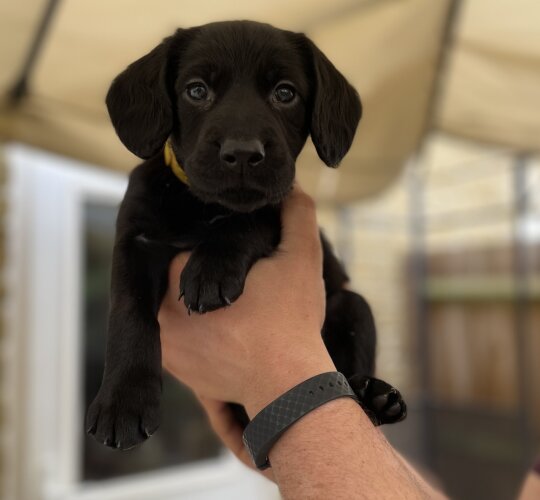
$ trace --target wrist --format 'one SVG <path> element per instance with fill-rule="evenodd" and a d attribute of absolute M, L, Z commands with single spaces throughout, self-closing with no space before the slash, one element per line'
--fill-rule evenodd
<path fill-rule="evenodd" d="M 291 349 L 286 355 L 270 359 L 268 363 L 262 364 L 256 367 L 256 371 L 251 379 L 252 381 L 247 388 L 243 403 L 250 418 L 252 418 L 273 401 L 298 384 L 314 376 L 326 372 L 337 370 L 321 340 L 320 345 L 313 349 L 302 351 Z M 294 357 L 290 355 L 293 350 Z"/>

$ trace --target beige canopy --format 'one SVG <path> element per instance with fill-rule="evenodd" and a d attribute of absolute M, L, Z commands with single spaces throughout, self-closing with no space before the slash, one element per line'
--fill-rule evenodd
<path fill-rule="evenodd" d="M 349 201 L 380 191 L 394 179 L 409 156 L 416 151 L 424 134 L 433 127 L 474 140 L 502 145 L 521 151 L 540 151 L 540 2 L 536 0 L 461 0 L 453 10 L 451 0 L 206 0 L 202 3 L 182 0 L 127 0 L 59 1 L 29 81 L 28 95 L 14 105 L 6 97 L 20 73 L 48 0 L 8 0 L 0 3 L 0 139 L 21 141 L 108 168 L 130 170 L 138 161 L 121 145 L 110 125 L 104 104 L 104 95 L 112 78 L 130 62 L 145 53 L 177 27 L 197 25 L 216 20 L 244 18 L 263 21 L 289 29 L 306 32 L 361 92 L 365 115 L 351 151 L 337 172 L 324 167 L 309 144 L 298 163 L 302 183 L 321 200 Z M 453 29 L 447 47 L 446 63 L 439 72 L 445 28 L 452 23 Z"/>

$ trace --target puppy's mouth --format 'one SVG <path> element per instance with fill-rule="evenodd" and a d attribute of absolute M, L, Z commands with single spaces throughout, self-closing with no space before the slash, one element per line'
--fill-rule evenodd
<path fill-rule="evenodd" d="M 268 205 L 276 204 L 283 200 L 287 192 L 280 192 L 268 193 L 262 190 L 244 187 L 240 188 L 228 188 L 214 192 L 206 192 L 193 187 L 194 194 L 198 196 L 201 200 L 210 203 L 216 203 L 230 210 L 237 212 L 248 213 Z"/>
<path fill-rule="evenodd" d="M 244 188 L 242 189 L 225 189 L 217 194 L 217 198 L 221 204 L 230 209 L 235 209 L 241 211 L 250 211 L 262 207 L 268 203 L 267 197 L 265 193 L 256 189 L 248 189 Z"/>

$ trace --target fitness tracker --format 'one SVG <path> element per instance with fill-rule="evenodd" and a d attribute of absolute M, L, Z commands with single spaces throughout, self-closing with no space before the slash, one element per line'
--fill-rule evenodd
<path fill-rule="evenodd" d="M 358 401 L 355 394 L 349 385 L 345 376 L 339 372 L 327 372 L 315 376 L 297 385 L 271 403 L 258 413 L 248 425 L 243 434 L 243 441 L 250 453 L 254 462 L 258 469 L 263 470 L 271 466 L 267 455 L 273 446 L 284 432 L 297 421 L 309 412 L 330 401 L 342 397 L 350 397 Z"/>

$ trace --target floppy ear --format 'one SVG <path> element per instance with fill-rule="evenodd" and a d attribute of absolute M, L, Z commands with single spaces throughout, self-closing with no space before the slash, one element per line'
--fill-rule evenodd
<path fill-rule="evenodd" d="M 150 158 L 161 150 L 173 128 L 173 103 L 170 96 L 170 80 L 174 77 L 169 74 L 170 54 L 173 48 L 176 56 L 177 45 L 184 37 L 185 30 L 178 30 L 175 35 L 167 38 L 150 52 L 130 65 L 114 79 L 106 97 L 106 103 L 111 120 L 118 135 L 123 144 L 134 154 L 144 159 Z"/>
<path fill-rule="evenodd" d="M 327 166 L 337 167 L 351 146 L 362 112 L 362 108 L 359 96 L 355 90 L 322 52 L 317 48 L 313 42 L 306 37 L 311 54 L 315 83 L 311 121 L 311 137 L 319 156 Z"/>

